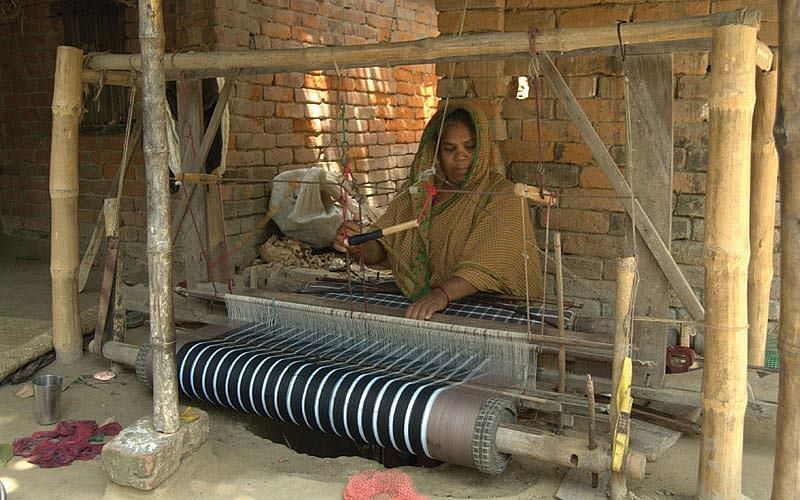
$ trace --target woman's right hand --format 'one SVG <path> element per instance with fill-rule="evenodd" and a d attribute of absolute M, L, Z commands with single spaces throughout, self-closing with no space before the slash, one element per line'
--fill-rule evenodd
<path fill-rule="evenodd" d="M 354 221 L 349 220 L 341 224 L 337 232 L 336 237 L 332 243 L 333 248 L 338 251 L 344 253 L 349 253 L 352 255 L 359 255 L 361 248 L 358 246 L 349 246 L 345 245 L 345 240 L 353 235 L 359 234 L 362 232 L 360 226 Z"/>

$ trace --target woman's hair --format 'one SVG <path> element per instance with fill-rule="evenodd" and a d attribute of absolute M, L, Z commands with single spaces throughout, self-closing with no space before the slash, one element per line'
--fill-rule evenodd
<path fill-rule="evenodd" d="M 470 130 L 474 138 L 476 135 L 476 129 L 475 124 L 470 114 L 467 110 L 460 108 L 447 115 L 442 126 L 442 134 L 451 125 L 457 123 L 461 123 L 467 126 Z"/>

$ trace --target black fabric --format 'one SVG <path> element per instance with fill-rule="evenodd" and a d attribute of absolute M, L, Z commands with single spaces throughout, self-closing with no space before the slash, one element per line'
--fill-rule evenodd
<path fill-rule="evenodd" d="M 272 418 L 349 438 L 356 442 L 390 446 L 398 451 L 427 456 L 424 423 L 438 394 L 470 376 L 480 365 L 477 359 L 462 357 L 442 358 L 415 348 L 401 351 L 396 347 L 364 342 L 342 347 L 334 338 L 305 330 L 283 327 L 271 327 L 261 323 L 242 327 L 219 338 L 188 343 L 178 351 L 179 387 L 183 394 L 218 405 Z"/>

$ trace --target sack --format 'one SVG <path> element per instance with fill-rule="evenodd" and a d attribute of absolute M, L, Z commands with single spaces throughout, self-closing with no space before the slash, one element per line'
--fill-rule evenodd
<path fill-rule="evenodd" d="M 292 170 L 275 175 L 269 207 L 270 211 L 274 213 L 273 219 L 284 235 L 309 244 L 316 248 L 328 247 L 335 238 L 337 230 L 343 221 L 342 209 L 335 202 L 342 194 L 335 175 L 319 167 Z"/>

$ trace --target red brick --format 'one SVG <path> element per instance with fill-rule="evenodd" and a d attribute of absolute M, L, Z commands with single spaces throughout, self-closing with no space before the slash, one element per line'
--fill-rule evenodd
<path fill-rule="evenodd" d="M 538 141 L 555 143 L 556 142 L 563 142 L 576 140 L 579 138 L 573 132 L 570 122 L 563 120 L 539 120 L 537 125 L 537 120 L 522 120 L 522 137 L 523 141 L 539 142 Z"/>
<path fill-rule="evenodd" d="M 633 20 L 641 22 L 646 21 L 653 21 L 705 15 L 709 14 L 709 1 L 672 1 L 670 2 L 648 3 L 637 4 L 634 8 Z"/>
<path fill-rule="evenodd" d="M 570 254 L 584 256 L 592 256 L 610 258 L 616 258 L 623 254 L 625 247 L 625 238 L 621 236 L 604 235 L 596 234 L 587 234 L 568 232 L 562 232 L 562 247 L 565 254 Z"/>
<path fill-rule="evenodd" d="M 482 32 L 503 31 L 504 17 L 504 13 L 502 9 L 468 10 L 464 19 L 463 28 L 463 32 Z M 438 17 L 438 27 L 440 32 L 444 34 L 451 34 L 460 33 L 462 26 L 462 12 L 441 12 Z"/>
<path fill-rule="evenodd" d="M 555 147 L 555 160 L 557 161 L 580 165 L 585 165 L 592 162 L 593 156 L 589 148 L 583 143 L 573 143 L 558 143 Z"/>
<path fill-rule="evenodd" d="M 570 27 L 614 26 L 620 20 L 630 20 L 633 7 L 625 5 L 604 5 L 600 6 L 587 7 L 556 11 L 557 17 L 557 27 L 561 28 Z"/>
<path fill-rule="evenodd" d="M 701 194 L 705 193 L 706 183 L 706 174 L 702 173 L 681 171 L 675 171 L 673 174 L 673 190 L 678 193 L 686 193 L 690 194 L 695 193 Z"/>
<path fill-rule="evenodd" d="M 582 169 L 580 179 L 580 185 L 585 188 L 610 189 L 611 186 L 607 178 L 600 167 L 592 166 L 587 166 Z"/>
<path fill-rule="evenodd" d="M 548 29 L 555 28 L 556 24 L 556 19 L 554 11 L 550 10 L 513 10 L 506 13 L 504 26 L 506 32 L 523 31 L 527 32 L 530 28 Z"/>
<path fill-rule="evenodd" d="M 559 228 L 565 231 L 572 231 L 584 233 L 591 233 L 604 234 L 608 233 L 610 225 L 610 218 L 607 212 L 558 208 L 557 213 Z M 539 214 L 539 226 L 544 227 L 546 220 L 546 212 L 540 209 Z"/>

